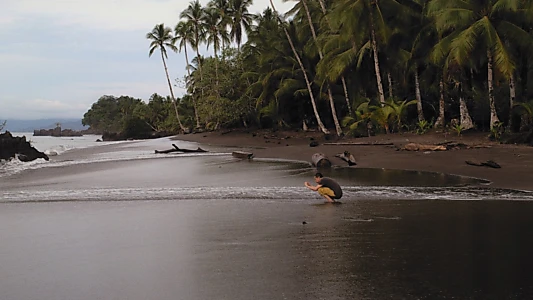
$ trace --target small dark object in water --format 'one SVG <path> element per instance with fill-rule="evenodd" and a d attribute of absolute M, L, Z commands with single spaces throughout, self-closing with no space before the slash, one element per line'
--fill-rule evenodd
<path fill-rule="evenodd" d="M 253 157 L 253 153 L 244 151 L 233 151 L 232 154 L 233 157 L 243 159 L 252 159 Z"/>
<path fill-rule="evenodd" d="M 316 147 L 320 144 L 316 141 L 313 141 L 308 145 L 311 147 Z"/>
<path fill-rule="evenodd" d="M 303 221 L 302 224 L 305 225 L 308 223 L 305 221 Z"/>
<path fill-rule="evenodd" d="M 469 161 L 465 161 L 466 164 L 476 166 L 484 166 L 494 168 L 501 168 L 501 166 L 497 163 L 491 160 L 487 160 L 489 161 L 479 163 L 477 162 Z"/>

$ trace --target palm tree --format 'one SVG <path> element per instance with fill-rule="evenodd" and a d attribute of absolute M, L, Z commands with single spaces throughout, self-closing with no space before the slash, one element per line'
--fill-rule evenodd
<path fill-rule="evenodd" d="M 362 45 L 369 41 L 372 49 L 375 73 L 378 91 L 378 98 L 381 104 L 385 104 L 385 98 L 378 54 L 378 41 L 384 41 L 388 40 L 387 34 L 388 30 L 386 23 L 382 16 L 378 1 L 362 0 L 339 0 L 334 10 L 332 19 L 336 19 L 340 26 L 342 35 L 346 35 L 352 37 L 355 43 Z"/>
<path fill-rule="evenodd" d="M 301 0 L 300 2 L 304 9 L 308 24 L 310 28 L 315 46 L 317 48 L 320 60 L 322 60 L 324 57 L 321 45 L 319 43 L 317 38 L 317 34 L 314 26 L 310 11 L 306 0 Z M 337 136 L 341 136 L 343 134 L 337 115 L 331 87 L 329 83 L 327 83 L 327 92 L 329 100 L 332 115 L 336 130 Z"/>
<path fill-rule="evenodd" d="M 191 24 L 181 21 L 175 26 L 174 32 L 174 36 L 175 42 L 178 42 L 178 51 L 184 50 L 186 61 L 186 67 L 189 78 L 191 76 L 187 46 L 188 44 L 193 45 L 195 40 L 193 36 L 192 31 L 189 26 Z M 192 97 L 193 101 L 193 105 L 196 122 L 196 127 L 199 128 L 200 126 L 200 122 L 198 112 L 197 104 L 194 97 Z"/>
<path fill-rule="evenodd" d="M 221 41 L 219 33 L 219 28 L 224 25 L 221 22 L 222 19 L 219 11 L 211 8 L 209 8 L 204 11 L 202 22 L 205 24 L 205 37 L 207 44 L 208 49 L 210 45 L 213 45 L 215 58 L 215 83 L 216 91 L 218 88 L 218 52 L 220 48 Z"/>
<path fill-rule="evenodd" d="M 496 70 L 509 79 L 515 68 L 515 63 L 504 43 L 506 37 L 512 40 L 515 46 L 523 43 L 519 40 L 529 34 L 514 22 L 513 13 L 518 13 L 520 1 L 510 0 L 461 1 L 457 0 L 432 0 L 428 6 L 428 13 L 435 18 L 436 27 L 441 35 L 452 37 L 448 58 L 462 67 L 470 67 L 470 58 L 477 55 L 486 57 L 488 92 L 490 111 L 490 125 L 492 129 L 499 121 L 495 105 L 494 92 L 494 71 Z"/>
<path fill-rule="evenodd" d="M 175 99 L 167 67 L 165 59 L 168 59 L 166 48 L 168 48 L 174 51 L 177 51 L 177 49 L 173 42 L 172 29 L 168 27 L 165 27 L 163 23 L 155 25 L 151 32 L 146 34 L 146 38 L 151 41 L 150 45 L 149 56 L 151 57 L 155 50 L 159 49 L 160 51 L 163 64 L 169 88 L 170 92 L 173 102 L 177 119 L 181 130 L 186 133 L 186 129 L 181 122 L 179 115 L 176 98 Z"/>
<path fill-rule="evenodd" d="M 248 12 L 248 7 L 252 6 L 253 0 L 229 0 L 229 14 L 231 19 L 230 24 L 231 29 L 230 36 L 234 39 L 237 44 L 237 50 L 240 54 L 243 33 L 242 31 L 243 27 L 247 33 L 249 31 L 255 16 Z"/>
<path fill-rule="evenodd" d="M 218 13 L 219 17 L 218 27 L 219 35 L 221 42 L 221 50 L 224 50 L 229 43 L 231 42 L 229 33 L 227 29 L 231 22 L 230 0 L 211 0 L 208 4 L 208 8 L 214 10 Z"/>
<path fill-rule="evenodd" d="M 307 72 L 299 55 L 295 48 L 294 44 L 291 37 L 284 24 L 279 16 L 275 7 L 272 0 L 270 2 L 272 8 L 278 17 L 278 21 L 282 27 L 287 39 L 288 39 L 292 51 L 303 73 L 306 84 L 308 90 L 312 105 L 314 114 L 317 120 L 318 125 L 321 131 L 325 134 L 329 134 L 329 130 L 326 128 L 322 122 L 317 109 L 312 89 L 311 84 L 307 75 Z"/>
<path fill-rule="evenodd" d="M 200 43 L 203 42 L 204 38 L 205 25 L 203 22 L 205 12 L 198 0 L 194 1 L 191 1 L 188 6 L 185 10 L 181 12 L 180 17 L 181 18 L 186 20 L 184 21 L 188 24 L 188 28 L 192 31 L 192 35 L 194 36 L 194 43 L 190 45 L 196 51 L 197 57 L 200 57 L 199 48 Z M 203 79 L 202 68 L 201 62 L 199 65 L 200 81 L 204 80 Z M 203 89 L 201 92 L 203 98 Z"/>
<path fill-rule="evenodd" d="M 343 74 L 341 77 L 341 81 L 343 88 L 345 99 L 347 106 L 349 112 L 351 113 L 352 110 L 346 82 L 345 77 Z M 319 3 L 326 21 L 329 30 L 332 32 L 333 28 L 328 18 L 327 11 L 324 1 L 325 0 L 319 0 Z"/>

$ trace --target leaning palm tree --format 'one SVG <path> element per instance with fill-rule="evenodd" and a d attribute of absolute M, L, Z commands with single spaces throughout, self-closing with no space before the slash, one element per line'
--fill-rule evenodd
<path fill-rule="evenodd" d="M 347 106 L 349 112 L 351 113 L 352 110 L 348 92 L 345 76 L 343 74 L 341 77 L 341 82 L 343 87 L 345 99 Z M 328 15 L 324 0 L 319 0 L 319 2 L 321 9 L 326 21 L 328 29 L 331 31 L 333 28 L 331 23 L 328 18 Z"/>
<path fill-rule="evenodd" d="M 315 46 L 318 52 L 320 60 L 323 60 L 324 56 L 323 54 L 322 47 L 318 41 L 317 35 L 309 7 L 306 0 L 300 0 L 300 4 L 301 4 L 307 20 L 307 22 L 310 28 Z M 332 93 L 330 84 L 327 82 L 327 93 L 329 100 L 332 115 L 336 130 L 337 136 L 341 136 L 343 133 L 337 116 L 335 104 Z M 299 6 L 295 6 L 296 9 Z"/>
<path fill-rule="evenodd" d="M 316 119 L 319 127 L 322 132 L 329 135 L 329 130 L 326 128 L 321 120 L 316 104 L 313 93 L 311 83 L 307 75 L 307 72 L 299 55 L 295 48 L 293 41 L 284 23 L 281 19 L 274 5 L 272 0 L 270 0 L 271 6 L 278 18 L 279 25 L 282 27 L 287 39 L 289 42 L 292 51 L 303 73 L 307 88 L 310 97 L 313 110 Z"/>
<path fill-rule="evenodd" d="M 188 77 L 191 77 L 191 74 L 189 62 L 189 58 L 187 49 L 187 45 L 193 45 L 195 40 L 193 36 L 192 31 L 189 26 L 191 25 L 181 20 L 176 26 L 174 30 L 174 42 L 178 42 L 178 51 L 184 50 L 186 61 L 186 66 Z M 192 97 L 194 111 L 196 122 L 196 127 L 199 128 L 200 126 L 200 122 L 198 112 L 197 104 L 195 98 L 197 97 Z"/>
<path fill-rule="evenodd" d="M 155 50 L 159 49 L 160 51 L 163 64 L 169 88 L 172 99 L 174 106 L 177 119 L 181 130 L 185 133 L 186 129 L 181 122 L 178 110 L 177 103 L 176 99 L 175 99 L 165 59 L 168 59 L 166 47 L 174 51 L 177 51 L 177 49 L 173 42 L 172 28 L 167 27 L 166 28 L 162 22 L 161 24 L 155 25 L 151 32 L 146 34 L 146 38 L 151 41 L 150 45 L 149 56 L 151 57 Z"/>
<path fill-rule="evenodd" d="M 494 70 L 498 71 L 509 79 L 515 68 L 515 64 L 504 42 L 507 37 L 515 46 L 531 39 L 528 33 L 515 23 L 516 19 L 512 16 L 519 11 L 521 1 L 509 0 L 461 1 L 457 0 L 432 0 L 428 6 L 428 14 L 435 18 L 436 27 L 440 34 L 444 35 L 453 36 L 450 44 L 449 59 L 462 67 L 469 67 L 471 57 L 484 55 L 486 59 L 487 72 L 488 94 L 490 109 L 490 125 L 492 129 L 499 120 L 495 106 L 494 87 Z"/>

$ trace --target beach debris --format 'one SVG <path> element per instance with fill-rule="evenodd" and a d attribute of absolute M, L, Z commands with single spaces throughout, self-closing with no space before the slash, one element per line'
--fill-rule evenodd
<path fill-rule="evenodd" d="M 352 166 L 357 164 L 354 157 L 350 152 L 346 151 L 344 151 L 344 152 L 340 154 L 336 154 L 335 157 L 337 157 L 347 162 L 349 166 Z"/>
<path fill-rule="evenodd" d="M 232 154 L 233 157 L 243 159 L 252 159 L 253 157 L 253 153 L 244 151 L 233 151 Z"/>
<path fill-rule="evenodd" d="M 403 148 L 403 150 L 412 151 L 443 151 L 447 150 L 447 147 L 442 145 L 431 145 L 412 143 L 407 143 Z"/>
<path fill-rule="evenodd" d="M 8 130 L 4 133 L 0 134 L 0 160 L 10 160 L 16 156 L 21 162 L 27 162 L 42 158 L 48 161 L 49 157 L 45 153 L 41 152 L 36 149 L 27 141 L 25 136 L 19 137 L 14 137 Z"/>
<path fill-rule="evenodd" d="M 484 166 L 494 168 L 501 168 L 501 166 L 497 163 L 491 160 L 487 160 L 486 162 L 477 162 L 466 160 L 468 161 L 465 161 L 466 164 L 474 166 Z"/>
<path fill-rule="evenodd" d="M 312 165 L 318 168 L 330 168 L 332 165 L 331 161 L 327 158 L 325 154 L 321 153 L 314 153 L 312 156 Z"/>
<path fill-rule="evenodd" d="M 165 150 L 155 150 L 155 153 L 158 154 L 165 154 L 174 152 L 191 153 L 198 153 L 209 152 L 199 147 L 196 149 L 187 149 L 179 148 L 177 145 L 173 144 L 171 145 L 175 148 L 171 149 Z"/>

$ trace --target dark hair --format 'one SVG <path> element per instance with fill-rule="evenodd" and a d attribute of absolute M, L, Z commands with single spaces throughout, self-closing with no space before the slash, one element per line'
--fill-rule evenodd
<path fill-rule="evenodd" d="M 323 174 L 319 172 L 318 171 L 315 175 L 315 177 L 320 178 L 324 177 L 323 176 Z"/>

